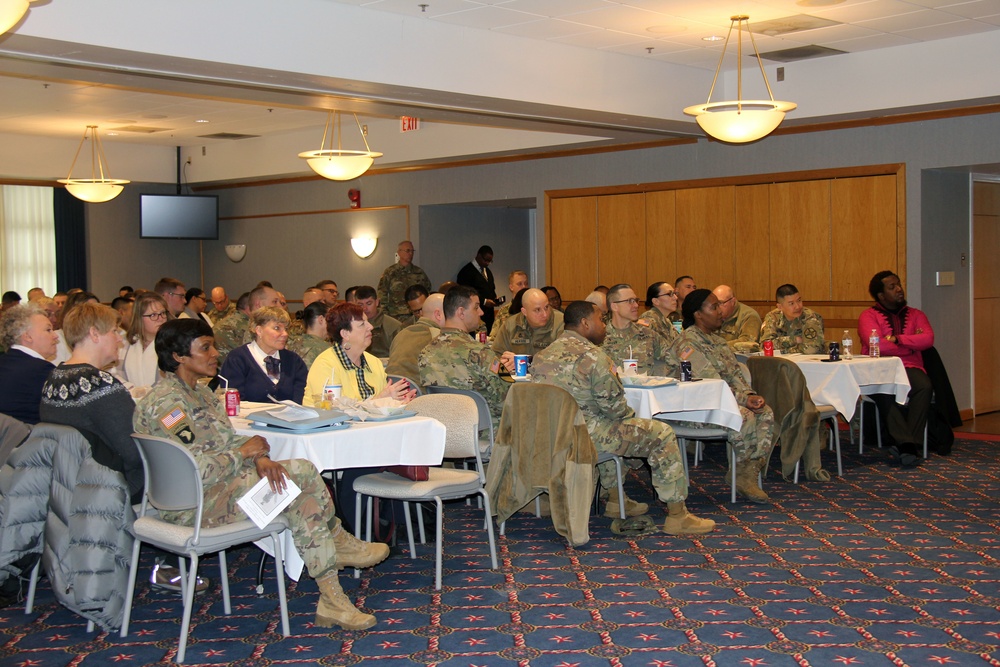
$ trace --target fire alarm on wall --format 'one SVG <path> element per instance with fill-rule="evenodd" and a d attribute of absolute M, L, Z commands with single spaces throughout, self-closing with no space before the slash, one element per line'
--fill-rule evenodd
<path fill-rule="evenodd" d="M 348 196 L 351 203 L 351 208 L 360 208 L 361 204 L 361 194 L 360 190 L 356 189 L 349 189 Z"/>

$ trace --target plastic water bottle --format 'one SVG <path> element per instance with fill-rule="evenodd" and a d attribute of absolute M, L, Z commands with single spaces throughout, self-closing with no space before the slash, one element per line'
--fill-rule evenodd
<path fill-rule="evenodd" d="M 880 351 L 879 347 L 880 341 L 880 337 L 876 329 L 872 329 L 869 339 L 869 357 L 877 358 L 880 357 Z"/>
<path fill-rule="evenodd" d="M 846 360 L 850 360 L 853 358 L 852 349 L 853 342 L 851 337 L 850 330 L 844 329 L 841 345 L 841 351 L 842 357 Z"/>

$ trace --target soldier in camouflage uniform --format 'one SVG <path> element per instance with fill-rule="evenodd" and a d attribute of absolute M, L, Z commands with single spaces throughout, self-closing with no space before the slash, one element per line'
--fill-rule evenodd
<path fill-rule="evenodd" d="M 428 296 L 424 302 L 421 311 L 422 315 L 416 323 L 401 330 L 394 339 L 390 348 L 389 361 L 386 367 L 386 374 L 406 377 L 423 392 L 424 388 L 420 383 L 420 374 L 418 366 L 419 355 L 428 344 L 438 336 L 445 323 L 443 308 L 444 294 L 435 293 Z"/>
<path fill-rule="evenodd" d="M 600 309 L 590 302 L 578 301 L 570 304 L 565 311 L 566 330 L 561 337 L 535 356 L 531 366 L 533 381 L 557 386 L 572 394 L 583 413 L 592 439 L 598 451 L 613 452 L 621 456 L 646 458 L 651 468 L 653 485 L 660 500 L 668 505 L 668 515 L 662 530 L 671 534 L 697 534 L 712 531 L 715 521 L 695 517 L 686 510 L 687 482 L 676 438 L 671 428 L 663 422 L 635 417 L 634 411 L 627 405 L 622 384 L 614 373 L 612 360 L 598 347 L 603 341 L 606 329 Z M 602 486 L 611 490 L 616 484 L 613 469 L 599 469 Z"/>
<path fill-rule="evenodd" d="M 375 289 L 370 286 L 363 285 L 355 287 L 354 300 L 363 309 L 368 321 L 372 326 L 372 339 L 367 351 L 372 355 L 381 359 L 388 358 L 393 339 L 403 327 L 399 320 L 386 314 L 380 307 L 381 302 L 378 297 Z"/>
<path fill-rule="evenodd" d="M 217 286 L 212 289 L 211 294 L 213 309 L 207 313 L 216 325 L 231 314 L 236 311 L 236 303 L 230 299 L 223 287 Z"/>
<path fill-rule="evenodd" d="M 477 291 L 469 286 L 457 286 L 450 289 L 444 298 L 443 307 L 445 323 L 438 336 L 427 345 L 419 355 L 418 364 L 421 386 L 441 386 L 473 390 L 481 394 L 489 405 L 494 431 L 498 430 L 504 401 L 511 383 L 501 378 L 498 373 L 502 365 L 509 371 L 513 371 L 513 353 L 499 356 L 482 343 L 475 340 L 468 334 L 480 326 L 482 312 Z"/>
<path fill-rule="evenodd" d="M 816 312 L 804 306 L 798 290 L 794 285 L 786 284 L 779 287 L 776 292 L 777 308 L 766 315 L 761 329 L 760 342 L 772 340 L 775 348 L 785 354 L 793 353 L 814 354 L 824 353 L 826 349 L 824 338 L 824 319 Z"/>
<path fill-rule="evenodd" d="M 731 287 L 726 285 L 720 285 L 713 291 L 719 302 L 724 321 L 717 335 L 727 342 L 732 350 L 737 353 L 749 355 L 760 351 L 758 340 L 761 329 L 761 319 L 759 314 L 752 308 L 738 301 Z"/>
<path fill-rule="evenodd" d="M 763 503 L 769 500 L 767 494 L 758 486 L 757 477 L 770 455 L 774 440 L 775 426 L 773 413 L 762 397 L 755 393 L 746 379 L 732 351 L 725 341 L 716 334 L 724 320 L 720 303 L 715 294 L 707 290 L 695 290 L 686 297 L 682 309 L 686 329 L 675 344 L 678 360 L 692 363 L 692 375 L 697 378 L 719 378 L 727 382 L 735 397 L 743 417 L 743 423 L 739 431 L 729 430 L 728 441 L 735 453 L 737 493 L 754 502 Z M 709 425 L 684 422 L 685 426 L 708 429 Z"/>
<path fill-rule="evenodd" d="M 655 376 L 674 376 L 678 367 L 668 340 L 649 328 L 635 323 L 638 319 L 638 301 L 632 288 L 626 284 L 618 284 L 610 289 L 608 296 L 611 318 L 602 348 L 617 366 L 621 366 L 622 360 L 632 358 L 638 360 L 638 372 Z"/>
<path fill-rule="evenodd" d="M 492 343 L 492 349 L 498 354 L 508 353 L 532 355 L 544 349 L 563 333 L 563 313 L 552 309 L 547 296 L 541 290 L 532 288 L 525 291 L 522 297 L 522 308 L 520 313 L 509 317 Z"/>
<path fill-rule="evenodd" d="M 333 502 L 319 473 L 311 463 L 302 459 L 280 462 L 270 461 L 268 443 L 261 436 L 245 437 L 235 432 L 218 397 L 197 380 L 216 375 L 218 354 L 214 347 L 211 328 L 201 320 L 188 319 L 168 322 L 158 331 L 155 343 L 159 367 L 167 374 L 136 407 L 132 424 L 137 432 L 171 439 L 187 447 L 197 462 L 204 489 L 203 527 L 208 528 L 247 518 L 236 502 L 262 478 L 267 478 L 274 491 L 284 488 L 286 478 L 294 481 L 302 492 L 283 512 L 289 523 L 294 544 L 302 556 L 310 575 L 317 579 L 321 594 L 315 621 L 321 627 L 341 626 L 347 629 L 365 629 L 375 625 L 375 618 L 356 609 L 339 586 L 338 569 L 349 567 L 371 567 L 388 556 L 388 546 L 360 542 L 343 529 L 335 514 Z M 194 511 L 161 511 L 164 520 L 190 525 Z"/>
<path fill-rule="evenodd" d="M 410 317 L 411 313 L 405 299 L 405 290 L 412 285 L 422 285 L 429 293 L 431 289 L 431 284 L 425 272 L 419 267 L 412 263 L 414 255 L 414 245 L 409 241 L 404 241 L 399 244 L 397 251 L 399 259 L 397 263 L 385 268 L 377 287 L 377 297 L 381 303 L 385 313 L 392 317 L 397 319 Z M 369 321 L 373 320 L 369 315 Z"/>
<path fill-rule="evenodd" d="M 678 298 L 670 283 L 660 282 L 651 284 L 647 289 L 645 304 L 647 310 L 639 318 L 638 323 L 648 327 L 662 336 L 671 344 L 680 335 L 674 325 L 678 303 Z"/>
<path fill-rule="evenodd" d="M 216 347 L 219 353 L 219 365 L 221 366 L 229 352 L 252 341 L 250 326 L 249 293 L 245 293 L 239 297 L 236 308 L 233 313 L 217 323 L 214 328 Z"/>

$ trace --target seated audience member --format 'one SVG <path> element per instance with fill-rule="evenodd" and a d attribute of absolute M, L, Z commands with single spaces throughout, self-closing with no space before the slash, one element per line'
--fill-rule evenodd
<path fill-rule="evenodd" d="M 359 286 L 351 286 L 345 291 L 344 298 L 345 302 L 353 303 L 356 302 L 356 292 Z"/>
<path fill-rule="evenodd" d="M 421 316 L 416 323 L 401 330 L 393 340 L 390 350 L 389 361 L 386 367 L 387 374 L 402 376 L 409 379 L 422 390 L 418 365 L 419 353 L 439 334 L 445 323 L 443 308 L 444 295 L 437 292 L 428 296 L 422 305 Z"/>
<path fill-rule="evenodd" d="M 597 285 L 594 289 L 593 291 L 596 291 L 601 293 L 607 296 L 609 289 L 608 287 L 602 284 L 603 285 Z"/>
<path fill-rule="evenodd" d="M 95 294 L 81 290 L 70 290 L 65 303 L 60 311 L 57 332 L 60 338 L 56 354 L 52 361 L 57 366 L 65 361 L 70 357 L 72 350 L 66 339 L 63 329 L 63 322 L 67 314 L 74 308 L 83 303 L 100 303 Z"/>
<path fill-rule="evenodd" d="M 336 304 L 339 298 L 339 290 L 336 282 L 329 279 L 318 281 L 315 287 L 323 293 L 321 299 L 329 308 Z"/>
<path fill-rule="evenodd" d="M 54 332 L 60 323 L 60 309 L 53 298 L 49 297 L 44 297 L 38 300 L 37 304 L 43 311 L 52 325 Z"/>
<path fill-rule="evenodd" d="M 678 301 L 677 311 L 675 313 L 675 320 L 682 320 L 681 307 L 686 296 L 697 288 L 694 278 L 686 274 L 675 279 L 674 284 L 674 288 Z"/>
<path fill-rule="evenodd" d="M 173 318 L 179 318 L 184 311 L 186 306 L 186 297 L 187 289 L 183 283 L 173 278 L 165 277 L 159 280 L 155 285 L 153 291 L 159 294 L 168 305 L 168 310 Z"/>
<path fill-rule="evenodd" d="M 670 283 L 660 282 L 651 284 L 647 289 L 645 301 L 646 310 L 638 320 L 639 324 L 649 327 L 671 342 L 676 339 L 679 334 L 674 325 L 675 312 L 678 308 L 678 297 Z"/>
<path fill-rule="evenodd" d="M 438 287 L 437 291 L 443 294 L 447 294 L 448 291 L 455 286 L 457 286 L 458 283 L 454 281 L 445 281 Z"/>
<path fill-rule="evenodd" d="M 907 305 L 904 289 L 898 276 L 890 271 L 881 271 L 873 276 L 869 285 L 869 292 L 875 301 L 874 305 L 860 314 L 858 326 L 858 337 L 861 342 L 861 355 L 869 354 L 869 339 L 873 331 L 879 335 L 880 356 L 896 356 L 902 361 L 911 387 L 905 407 L 897 404 L 892 396 L 881 394 L 873 395 L 882 417 L 883 429 L 889 436 L 888 448 L 892 456 L 905 467 L 913 467 L 919 463 L 918 449 L 922 450 L 924 431 L 930 409 L 934 388 L 925 368 L 923 352 L 934 345 L 934 331 L 926 315 L 921 311 Z"/>
<path fill-rule="evenodd" d="M 742 354 L 752 354 L 760 351 L 758 340 L 761 330 L 761 319 L 759 314 L 752 308 L 738 301 L 731 287 L 726 285 L 720 285 L 713 291 L 719 302 L 720 311 L 724 319 L 723 324 L 717 335 L 726 341 L 734 352 Z"/>
<path fill-rule="evenodd" d="M 606 319 L 608 312 L 607 292 L 603 292 L 598 290 L 594 290 L 586 296 L 584 300 L 595 305 L 601 311 L 602 315 Z"/>
<path fill-rule="evenodd" d="M 405 327 L 415 323 L 420 319 L 424 302 L 429 295 L 428 290 L 421 285 L 412 285 L 405 290 L 404 297 L 411 316 L 401 321 L 401 325 Z"/>
<path fill-rule="evenodd" d="M 402 328 L 402 324 L 393 317 L 380 310 L 380 301 L 374 288 L 370 286 L 359 286 L 355 291 L 355 300 L 363 309 L 372 329 L 371 343 L 369 349 L 371 354 L 381 359 L 389 357 L 389 351 L 393 338 Z"/>
<path fill-rule="evenodd" d="M 719 378 L 727 382 L 736 399 L 743 417 L 743 423 L 739 431 L 728 429 L 728 441 L 734 451 L 736 459 L 736 488 L 738 494 L 754 503 L 768 503 L 770 498 L 758 485 L 758 475 L 768 460 L 774 441 L 775 426 L 773 413 L 762 397 L 755 393 L 745 377 L 730 347 L 717 333 L 721 328 L 724 320 L 719 300 L 714 293 L 705 288 L 689 293 L 682 306 L 685 330 L 675 345 L 679 361 L 689 361 L 692 366 L 692 373 L 695 378 Z M 682 422 L 686 427 L 707 428 L 707 424 Z"/>
<path fill-rule="evenodd" d="M 509 371 L 513 371 L 513 353 L 507 352 L 500 356 L 485 344 L 473 339 L 469 334 L 479 328 L 482 314 L 478 292 L 473 288 L 466 286 L 455 286 L 443 298 L 444 326 L 438 335 L 420 352 L 418 362 L 420 382 L 422 386 L 440 386 L 477 391 L 484 397 L 490 409 L 494 430 L 498 429 L 504 401 L 511 383 L 500 378 L 498 371 L 502 365 Z"/>
<path fill-rule="evenodd" d="M 492 342 L 510 315 L 512 304 L 512 300 L 507 301 L 494 310 L 494 322 L 489 334 L 489 341 Z M 521 270 L 515 270 L 510 273 L 508 279 L 508 288 L 512 299 L 517 293 L 528 288 L 529 284 L 528 274 Z"/>
<path fill-rule="evenodd" d="M 43 289 L 39 287 L 35 287 L 28 290 L 27 295 L 27 299 L 29 303 L 33 303 L 46 296 Z"/>
<path fill-rule="evenodd" d="M 212 308 L 209 314 L 213 321 L 213 324 L 217 324 L 236 310 L 236 303 L 230 299 L 224 287 L 220 286 L 216 286 L 211 290 Z"/>
<path fill-rule="evenodd" d="M 794 285 L 785 284 L 776 289 L 777 308 L 771 311 L 765 316 L 760 333 L 760 344 L 771 339 L 775 349 L 784 354 L 798 353 L 809 354 L 820 354 L 826 351 L 823 319 L 818 313 L 804 306 L 798 290 Z"/>
<path fill-rule="evenodd" d="M 638 300 L 631 286 L 623 283 L 611 287 L 607 297 L 610 307 L 611 316 L 602 347 L 603 351 L 608 355 L 617 366 L 621 368 L 623 359 L 632 358 L 638 360 L 638 373 L 664 377 L 674 375 L 677 369 L 677 363 L 668 340 L 648 327 L 637 324 L 638 316 Z"/>
<path fill-rule="evenodd" d="M 250 327 L 250 315 L 252 311 L 250 304 L 250 295 L 258 290 L 256 288 L 253 292 L 243 293 L 236 302 L 236 310 L 215 325 L 215 342 L 219 355 L 220 366 L 231 351 L 251 341 Z"/>
<path fill-rule="evenodd" d="M 207 297 L 204 291 L 199 288 L 194 287 L 187 290 L 185 294 L 185 300 L 186 304 L 185 309 L 178 317 L 179 319 L 196 318 L 201 318 L 210 326 L 214 326 L 214 323 L 206 312 L 208 301 Z"/>
<path fill-rule="evenodd" d="M 141 502 L 144 480 L 142 463 L 132 438 L 132 417 L 135 405 L 126 387 L 110 373 L 104 369 L 117 361 L 121 340 L 117 332 L 117 313 L 109 307 L 96 303 L 85 302 L 68 310 L 63 321 L 63 331 L 73 353 L 65 363 L 52 370 L 43 388 L 39 413 L 41 421 L 65 425 L 78 429 L 91 444 L 97 462 L 123 473 L 130 490 L 132 504 Z"/>
<path fill-rule="evenodd" d="M 320 354 L 310 368 L 308 373 L 304 404 L 310 406 L 318 405 L 321 400 L 324 386 L 328 384 L 341 385 L 342 396 L 359 400 L 388 397 L 407 403 L 415 396 L 415 391 L 404 381 L 393 382 L 388 380 L 382 363 L 377 357 L 365 351 L 372 342 L 372 329 L 364 310 L 359 304 L 343 302 L 330 309 L 326 316 L 328 336 L 332 342 L 331 348 Z"/>
<path fill-rule="evenodd" d="M 133 297 L 134 299 L 134 294 L 135 290 L 129 285 L 123 285 L 119 290 L 119 297 Z"/>
<path fill-rule="evenodd" d="M 251 319 L 252 342 L 234 349 L 227 357 L 220 371 L 224 383 L 228 380 L 228 388 L 239 389 L 241 400 L 253 402 L 269 402 L 272 396 L 277 401 L 290 400 L 301 404 L 304 396 L 308 368 L 297 354 L 286 349 L 288 337 L 287 328 L 290 320 L 288 313 L 279 307 L 269 306 L 254 310 Z"/>
<path fill-rule="evenodd" d="M 572 302 L 566 309 L 566 329 L 559 339 L 535 356 L 531 366 L 532 381 L 558 386 L 573 396 L 584 415 L 590 435 L 597 449 L 628 457 L 646 458 L 651 468 L 652 483 L 660 501 L 667 505 L 667 517 L 662 529 L 666 533 L 675 535 L 708 533 L 714 529 L 715 521 L 695 517 L 686 509 L 687 482 L 676 437 L 669 425 L 654 420 L 638 418 L 626 402 L 622 385 L 611 369 L 613 361 L 602 350 L 606 326 L 598 309 L 592 303 Z M 602 487 L 612 494 L 605 516 L 619 516 L 619 508 L 614 467 L 598 466 Z M 633 515 L 644 513 L 649 507 L 625 498 L 627 513 Z M 609 298 L 616 293 L 612 287 Z"/>
<path fill-rule="evenodd" d="M 545 286 L 540 289 L 547 296 L 550 306 L 553 310 L 562 312 L 563 306 L 561 295 L 556 287 L 552 286 Z"/>
<path fill-rule="evenodd" d="M 269 458 L 270 447 L 262 436 L 239 436 L 233 428 L 218 397 L 197 381 L 215 376 L 217 368 L 217 354 L 213 344 L 213 329 L 201 320 L 173 320 L 160 329 L 155 342 L 160 366 L 166 377 L 139 404 L 127 427 L 141 433 L 168 438 L 187 447 L 195 459 L 201 472 L 206 502 L 202 519 L 204 529 L 246 518 L 236 501 L 261 479 L 267 479 L 273 492 L 282 490 L 290 478 L 302 491 L 282 513 L 289 521 L 292 541 L 302 556 L 309 574 L 316 579 L 320 592 L 314 623 L 318 627 L 338 626 L 350 630 L 361 630 L 375 626 L 376 618 L 358 610 L 345 595 L 339 583 L 338 569 L 353 567 L 371 567 L 385 559 L 389 551 L 385 545 L 360 542 L 344 530 L 336 516 L 334 505 L 325 484 L 314 466 L 305 460 L 273 461 Z M 194 518 L 192 510 L 161 512 L 165 520 L 189 525 Z"/>
<path fill-rule="evenodd" d="M 303 309 L 315 302 L 325 302 L 323 298 L 325 294 L 319 287 L 309 287 L 303 292 L 302 303 Z"/>
<path fill-rule="evenodd" d="M 542 350 L 563 333 L 563 316 L 561 312 L 553 310 L 546 295 L 540 290 L 532 288 L 525 291 L 521 299 L 521 307 L 519 312 L 509 318 L 493 342 L 492 348 L 498 355 L 505 352 L 532 355 Z"/>
<path fill-rule="evenodd" d="M 57 291 L 52 297 L 59 309 L 62 310 L 64 307 L 68 299 L 68 292 Z"/>
<path fill-rule="evenodd" d="M 327 338 L 326 315 L 329 309 L 325 302 L 319 300 L 310 304 L 302 311 L 300 321 L 304 330 L 301 335 L 290 337 L 287 345 L 288 349 L 300 356 L 308 369 L 319 355 L 330 347 L 330 343 Z"/>
<path fill-rule="evenodd" d="M 154 292 L 146 292 L 139 296 L 133 309 L 133 315 L 127 327 L 125 337 L 125 345 L 120 353 L 117 374 L 122 381 L 133 387 L 132 391 L 140 395 L 157 382 L 161 376 L 158 368 L 154 342 L 156 334 L 161 326 L 170 318 L 166 303 L 160 295 Z"/>
<path fill-rule="evenodd" d="M 42 388 L 54 366 L 47 358 L 54 357 L 59 339 L 43 310 L 35 303 L 6 309 L 0 317 L 0 347 L 7 350 L 0 358 L 0 412 L 28 424 L 36 424 L 39 420 L 39 410 Z"/>
<path fill-rule="evenodd" d="M 117 311 L 119 315 L 119 327 L 123 333 L 127 328 L 131 320 L 132 314 L 134 307 L 134 298 L 119 296 L 112 300 L 111 307 Z"/>
<path fill-rule="evenodd" d="M 18 305 L 21 303 L 21 296 L 16 292 L 12 291 L 8 291 L 3 293 L 2 297 L 0 297 L 0 312 L 1 312 Z"/>

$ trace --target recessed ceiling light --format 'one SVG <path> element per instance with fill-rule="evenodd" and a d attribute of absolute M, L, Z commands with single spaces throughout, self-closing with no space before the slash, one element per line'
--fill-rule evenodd
<path fill-rule="evenodd" d="M 707 36 L 702 38 L 703 41 L 712 42 L 723 41 L 724 39 L 723 37 L 716 35 L 710 35 L 712 36 Z"/>
<path fill-rule="evenodd" d="M 210 121 L 206 119 L 196 119 L 195 122 L 198 123 L 209 123 Z"/>
<path fill-rule="evenodd" d="M 116 132 L 109 132 L 104 136 L 118 136 L 118 133 Z"/>

